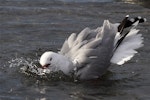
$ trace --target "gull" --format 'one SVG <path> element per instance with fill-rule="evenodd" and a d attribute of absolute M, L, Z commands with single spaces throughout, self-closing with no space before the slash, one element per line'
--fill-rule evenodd
<path fill-rule="evenodd" d="M 139 23 L 142 23 L 146 21 L 146 18 L 138 17 L 133 18 L 129 19 L 129 15 L 126 15 L 124 19 L 123 19 L 121 23 L 112 23 L 108 20 L 104 20 L 103 24 L 102 26 L 95 29 L 86 28 L 82 30 L 79 34 L 75 33 L 72 33 L 65 41 L 60 51 L 56 53 L 52 51 L 47 51 L 41 55 L 39 62 L 41 65 L 43 69 L 49 69 L 51 73 L 52 72 L 56 72 L 61 71 L 66 75 L 72 75 L 72 74 L 80 80 L 87 80 L 100 78 L 107 70 L 109 66 L 113 63 L 114 64 L 121 65 L 128 61 L 137 53 L 137 49 L 143 46 L 143 38 L 141 34 L 138 34 L 139 30 L 137 29 L 136 28 Z"/>

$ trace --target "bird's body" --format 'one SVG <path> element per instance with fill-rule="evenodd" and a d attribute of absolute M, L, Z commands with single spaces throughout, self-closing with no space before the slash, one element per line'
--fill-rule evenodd
<path fill-rule="evenodd" d="M 136 22 L 132 21 L 131 25 L 126 26 L 128 20 L 128 16 L 126 16 L 126 17 L 122 22 L 121 24 L 113 24 L 111 23 L 107 20 L 105 20 L 102 27 L 97 27 L 99 28 L 95 29 L 86 28 L 79 33 L 80 34 L 72 33 L 69 37 L 64 43 L 59 53 L 55 53 L 51 51 L 46 52 L 42 55 L 40 59 L 40 64 L 44 67 L 42 68 L 47 68 L 54 72 L 61 70 L 64 74 L 69 75 L 70 75 L 73 71 L 75 76 L 82 80 L 86 79 L 93 79 L 98 78 L 105 73 L 110 64 L 113 63 L 120 65 L 121 65 L 132 58 L 135 53 L 138 53 L 134 50 L 143 46 L 142 41 L 143 43 L 143 39 L 141 35 L 142 34 L 137 34 L 139 30 L 135 29 L 135 28 L 142 19 L 144 23 L 144 19 L 140 18 Z M 123 33 L 124 28 L 131 26 L 132 26 L 127 33 Z"/>

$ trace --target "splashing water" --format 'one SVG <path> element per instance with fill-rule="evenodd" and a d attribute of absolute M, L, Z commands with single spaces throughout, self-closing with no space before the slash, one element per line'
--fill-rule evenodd
<path fill-rule="evenodd" d="M 19 72 L 23 73 L 24 74 L 29 76 L 36 77 L 44 79 L 53 80 L 65 80 L 72 81 L 76 81 L 73 77 L 69 77 L 64 74 L 64 73 L 60 71 L 56 72 L 53 72 L 48 69 L 44 69 L 40 68 L 40 66 L 38 62 L 40 61 L 36 59 L 32 59 L 28 58 L 26 59 L 22 57 L 20 58 L 16 58 L 9 61 L 8 60 L 9 66 L 9 68 L 16 68 L 17 71 L 19 68 Z"/>
<path fill-rule="evenodd" d="M 50 70 L 48 69 L 43 69 L 41 68 L 37 65 L 38 61 L 39 60 L 35 60 L 28 58 L 26 59 L 22 57 L 21 58 L 17 58 L 13 59 L 7 63 L 9 63 L 9 68 L 18 67 L 20 67 L 20 72 L 27 74 L 32 73 L 40 76 L 43 75 L 50 73 Z"/>

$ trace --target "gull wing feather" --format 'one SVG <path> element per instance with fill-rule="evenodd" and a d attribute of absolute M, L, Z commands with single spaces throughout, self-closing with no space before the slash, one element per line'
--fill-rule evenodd
<path fill-rule="evenodd" d="M 86 28 L 82 31 L 74 38 L 72 40 L 72 35 L 66 40 L 64 44 L 60 53 L 64 54 L 66 56 L 70 59 L 72 60 L 76 69 L 76 76 L 77 76 L 81 79 L 91 79 L 99 77 L 103 74 L 110 64 L 110 60 L 112 56 L 113 51 L 115 34 L 117 33 L 117 29 L 116 25 L 111 24 L 108 20 L 105 20 L 102 27 L 95 29 Z M 66 51 L 65 52 L 61 52 L 65 50 L 62 49 L 66 49 Z M 71 42 L 69 43 L 70 40 L 68 39 L 71 39 Z"/>
<path fill-rule="evenodd" d="M 76 76 L 80 79 L 92 79 L 100 77 L 106 71 L 110 64 L 110 63 L 114 63 L 120 65 L 124 64 L 124 63 L 132 58 L 137 51 L 134 49 L 137 49 L 144 45 L 141 43 L 143 42 L 143 38 L 141 34 L 137 34 L 139 30 L 135 29 L 139 22 L 140 23 L 144 22 L 147 20 L 144 18 L 138 17 L 134 18 L 134 21 L 130 19 L 129 21 L 128 16 L 129 18 L 128 14 L 121 23 L 122 24 L 112 24 L 107 20 L 105 20 L 102 26 L 95 29 L 86 28 L 77 35 L 78 34 L 71 34 L 69 38 L 65 41 L 60 53 L 66 56 L 70 60 L 72 61 L 75 71 Z M 127 28 L 128 26 L 130 30 L 126 32 L 124 29 Z"/>

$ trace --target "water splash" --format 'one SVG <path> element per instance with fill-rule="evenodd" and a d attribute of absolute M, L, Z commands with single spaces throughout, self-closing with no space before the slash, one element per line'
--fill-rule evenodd
<path fill-rule="evenodd" d="M 74 81 L 74 78 L 69 76 L 66 76 L 63 72 L 59 71 L 57 72 L 53 72 L 48 69 L 44 69 L 40 68 L 39 62 L 40 61 L 36 59 L 26 58 L 26 59 L 22 57 L 18 58 L 18 57 L 14 59 L 10 59 L 12 60 L 8 61 L 9 65 L 9 68 L 19 70 L 19 72 L 25 74 L 25 75 L 37 78 L 44 79 L 52 81 L 62 80 L 69 81 Z"/>
<path fill-rule="evenodd" d="M 31 59 L 29 58 L 26 59 L 22 57 L 20 58 L 16 58 L 9 61 L 8 60 L 9 66 L 9 68 L 15 68 L 13 67 L 19 68 L 21 73 L 23 73 L 27 74 L 32 73 L 40 76 L 50 73 L 50 70 L 48 69 L 44 69 L 40 68 L 40 65 L 38 65 L 38 60 Z"/>

